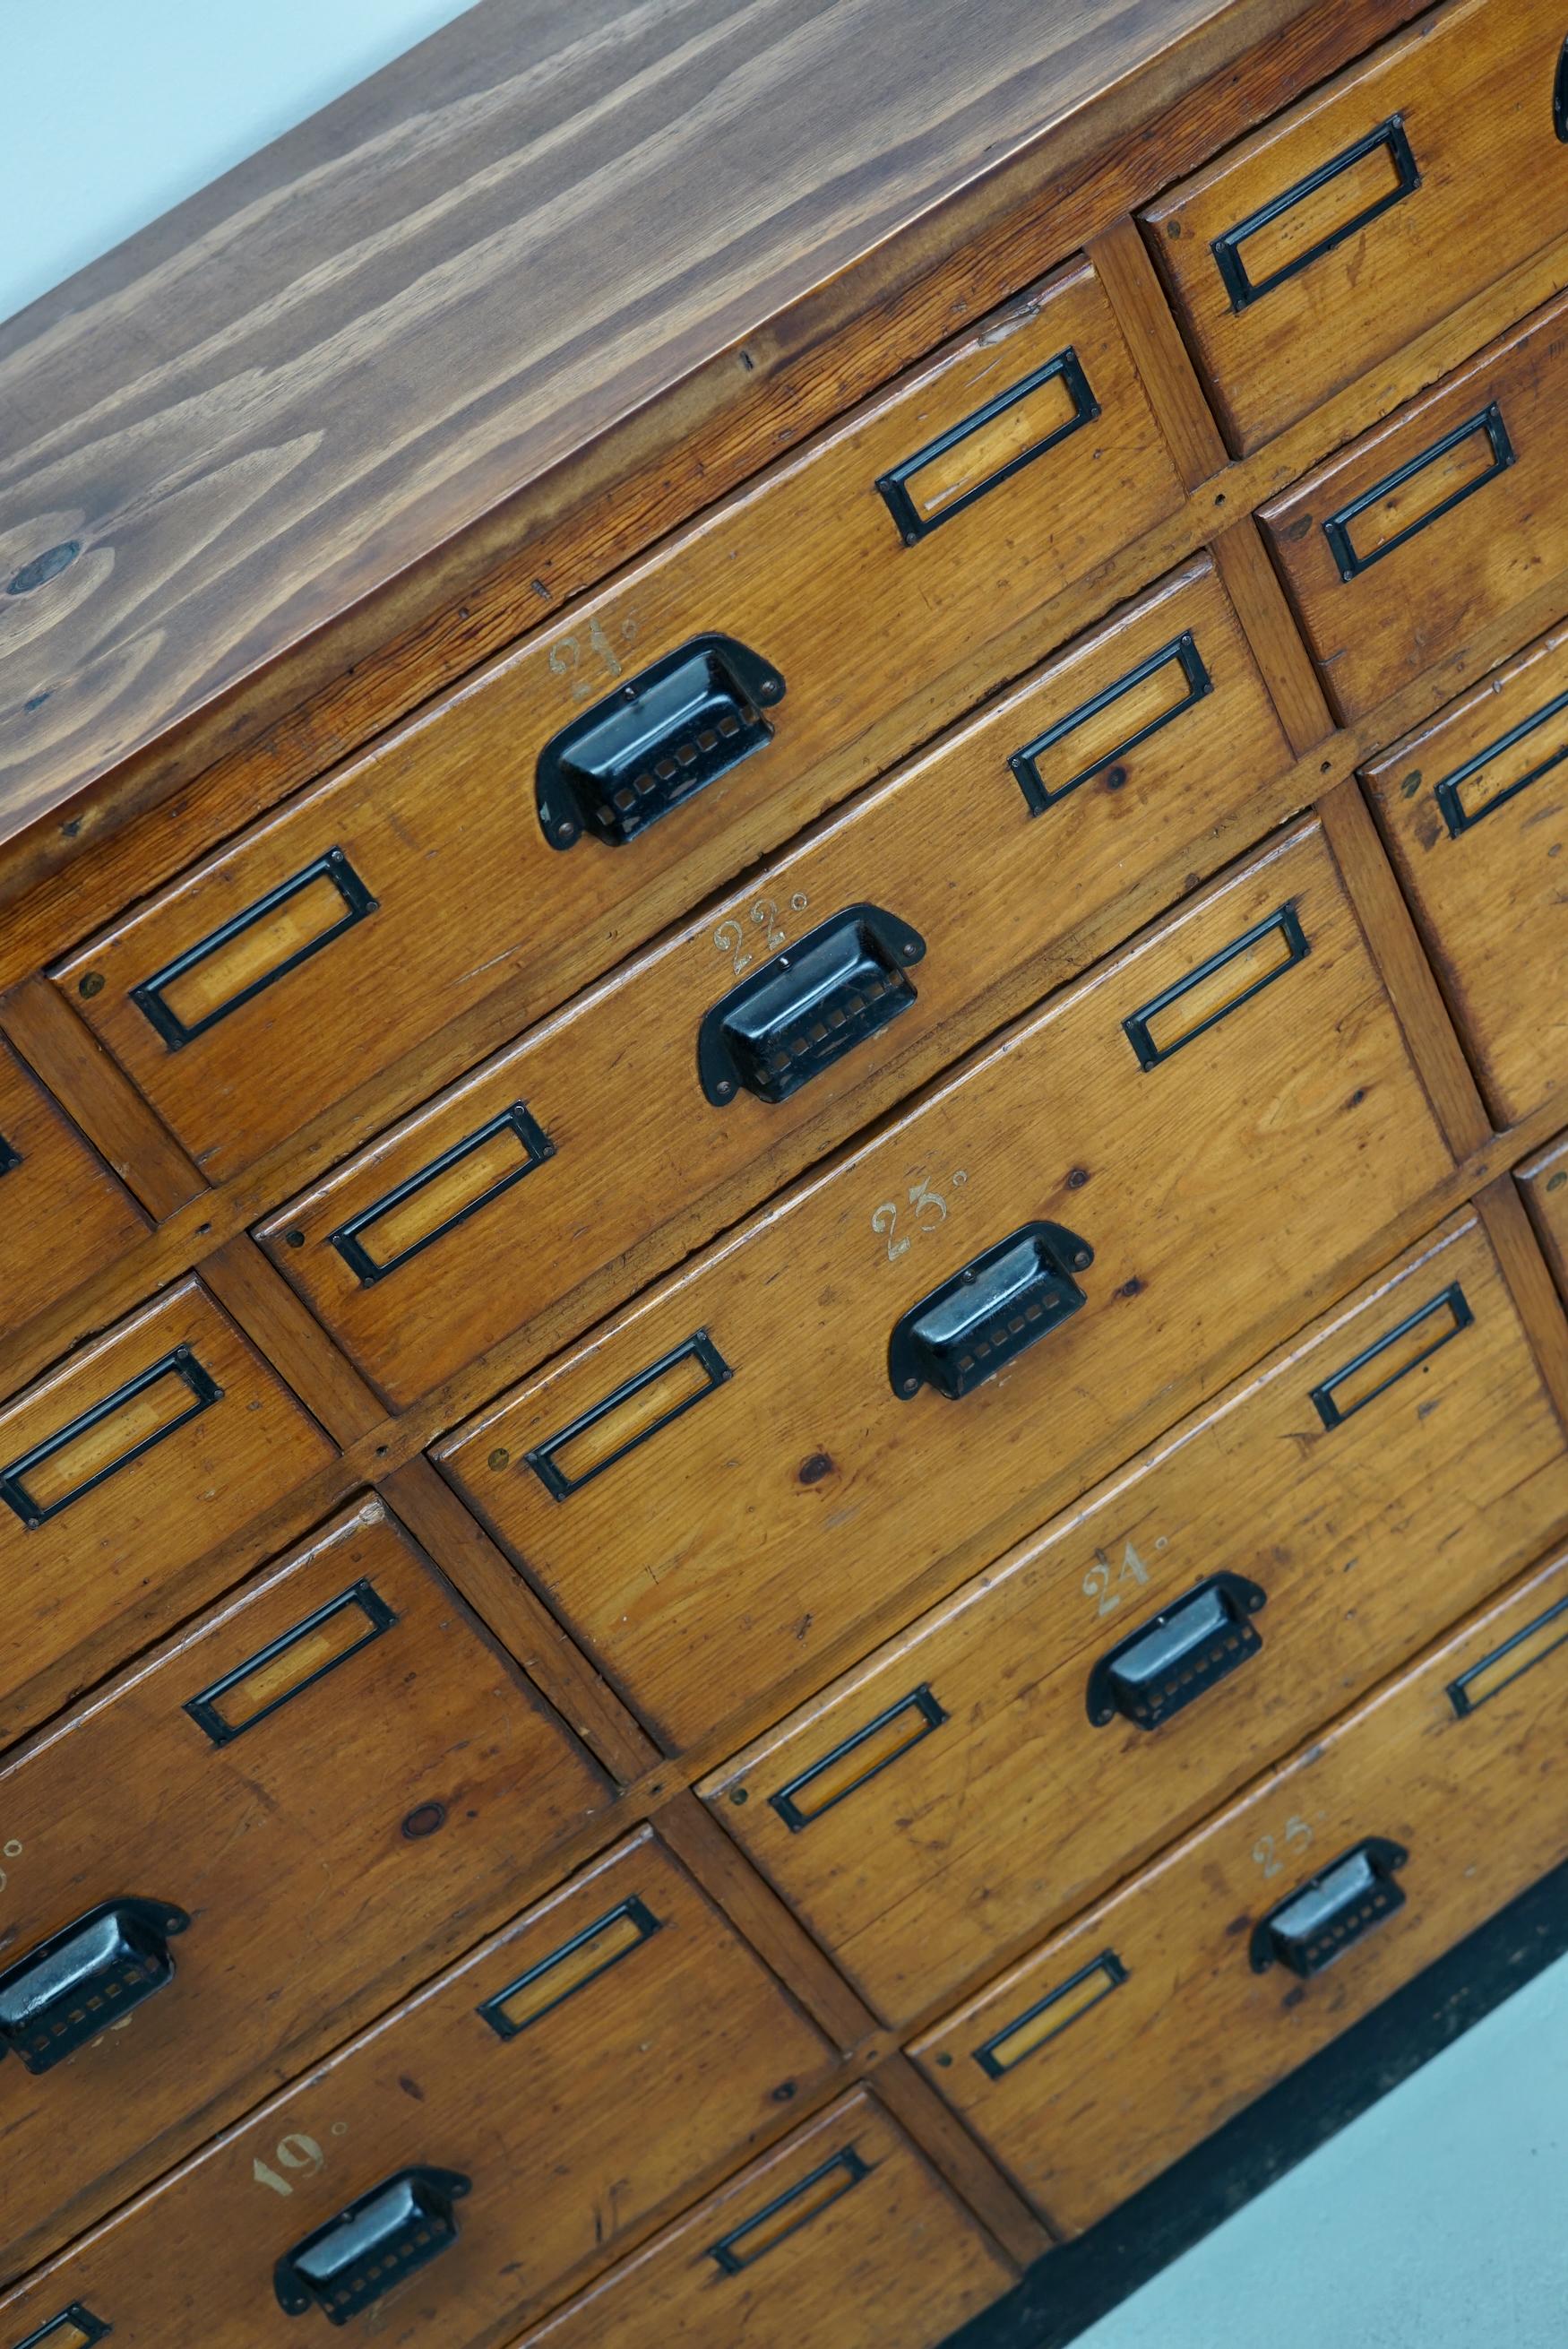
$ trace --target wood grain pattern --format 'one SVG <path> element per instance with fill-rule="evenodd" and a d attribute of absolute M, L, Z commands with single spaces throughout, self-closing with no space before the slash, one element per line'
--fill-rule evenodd
<path fill-rule="evenodd" d="M 1568 1299 L 1568 1136 L 1559 1136 L 1520 1165 L 1516 1177 L 1535 1229 L 1564 1298 Z"/>
<path fill-rule="evenodd" d="M 702 1796 L 889 2023 L 907 2024 L 990 1971 L 1142 1862 L 1531 1561 L 1568 1519 L 1568 1459 L 1550 1399 L 1491 1248 L 1472 1217 L 1349 1301 L 1066 1515 L 705 1782 Z M 1220 1569 L 1254 1580 L 1267 1601 L 1253 1625 L 1263 1644 L 1236 1671 L 1159 1727 L 1089 1722 L 1085 1688 L 1095 1661 Z M 882 1749 L 873 1743 L 829 1768 L 829 1756 L 903 1704 L 902 1751 L 869 1776 Z M 1329 1428 L 1311 1396 L 1380 1344 L 1386 1351 L 1338 1389 L 1359 1406 Z M 781 1791 L 816 1771 L 795 1799 L 802 1825 L 776 1806 Z M 934 1726 L 911 1700 L 923 1689 L 942 1718 Z M 1457 1282 L 1463 1306 L 1442 1302 Z"/>
<path fill-rule="evenodd" d="M 273 1371 L 194 1279 L 185 1279 L 112 1330 L 88 1342 L 0 1412 L 0 1473 L 6 1474 L 115 1397 L 116 1406 L 52 1457 L 20 1474 L 19 1489 L 43 1504 L 41 1522 L 27 1524 L 16 1506 L 0 1506 L 0 1619 L 5 1624 L 0 1693 L 29 1723 L 36 1684 L 60 1702 L 235 1578 L 225 1546 L 262 1512 L 336 1458 L 335 1449 Z M 212 1382 L 212 1399 L 201 1402 L 176 1358 L 186 1349 L 192 1375 Z M 135 1383 L 157 1371 L 157 1379 L 138 1394 Z"/>
<path fill-rule="evenodd" d="M 1439 1182 L 1449 1162 L 1319 833 L 1310 827 L 1292 835 L 991 1047 L 880 1138 L 784 1202 L 435 1448 L 435 1458 L 663 1737 L 678 1745 L 718 1729 L 724 1708 L 796 1682 L 830 1640 L 902 1600 L 904 1613 L 1023 1532 L 1239 1369 L 1326 1294 L 1321 1284 Z M 1038 1216 L 1087 1237 L 1098 1257 L 1082 1279 L 1088 1305 L 963 1402 L 892 1393 L 886 1349 L 897 1318 L 984 1250 Z M 528 1455 L 702 1330 L 733 1375 L 615 1464 L 556 1500 Z M 1280 913 L 1295 906 L 1309 946 L 1304 959 L 1153 1069 L 1141 1069 L 1121 1022 Z M 676 1398 L 653 1387 L 603 1425 L 606 1454 Z"/>
<path fill-rule="evenodd" d="M 1133 220 L 1123 217 L 1091 242 L 1087 254 L 1115 309 L 1130 350 L 1187 489 L 1196 489 L 1226 467 L 1226 447 Z"/>
<path fill-rule="evenodd" d="M 0 1042 L 0 1309 L 6 1330 L 14 1330 L 84 1279 L 109 1266 L 148 1228 L 148 1220 L 126 1189 L 10 1047 Z"/>
<path fill-rule="evenodd" d="M 1568 152 L 1553 132 L 1553 90 L 1564 29 L 1556 0 L 1451 0 L 1159 201 L 1147 213 L 1150 239 L 1238 450 L 1252 450 L 1368 367 L 1385 360 L 1465 298 L 1568 227 Z M 1299 190 L 1292 202 L 1234 245 L 1252 296 L 1236 303 L 1217 263 L 1213 243 Z M 1390 133 L 1357 162 L 1343 160 L 1390 122 L 1408 143 L 1409 165 L 1400 167 Z M 1415 173 L 1415 184 L 1401 194 L 1401 167 Z"/>
<path fill-rule="evenodd" d="M 1562 1424 L 1568 1429 L 1568 1318 L 1542 1256 L 1516 1183 L 1501 1176 L 1477 1195 L 1476 1206 L 1511 1290 Z"/>
<path fill-rule="evenodd" d="M 279 669 L 269 715 L 300 694 L 311 636 L 436 546 L 490 518 L 492 527 L 413 608 L 420 613 L 524 533 L 584 491 L 583 459 L 607 435 L 625 445 L 591 478 L 595 488 L 746 404 L 756 376 L 799 349 L 814 298 L 837 324 L 864 315 L 1045 180 L 1057 186 L 1153 114 L 1214 81 L 1231 114 L 1216 131 L 1205 105 L 1187 129 L 1197 155 L 1245 123 L 1263 87 L 1304 83 L 1412 9 L 1415 0 L 1305 7 L 1302 0 L 1099 0 L 1089 8 L 986 0 L 965 26 L 926 13 L 917 38 L 892 0 L 768 0 L 738 23 L 722 2 L 648 7 L 618 42 L 614 1 L 491 0 L 16 320 L 0 338 L 0 389 L 15 429 L 0 486 L 0 541 L 12 578 L 55 545 L 80 545 L 77 562 L 28 593 L 25 638 L 6 663 L 8 824 L 78 828 L 87 787 L 177 722 L 213 711 L 198 760 L 235 730 L 234 688 Z M 1299 26 L 1296 47 L 1238 89 L 1225 78 L 1252 47 Z M 527 281 L 531 336 L 519 354 L 515 287 Z M 186 453 L 195 417 L 209 455 L 194 476 Z M 772 326 L 785 349 L 744 350 L 752 330 Z M 1079 241 L 1071 225 L 1041 246 L 1053 258 Z M 941 336 L 928 322 L 907 355 Z"/>
<path fill-rule="evenodd" d="M 273 2295 L 273 2261 L 355 2197 L 408 2163 L 430 2163 L 473 2178 L 457 2242 L 384 2306 L 377 2333 L 390 2344 L 468 2349 L 546 2305 L 553 2282 L 587 2261 L 605 2261 L 625 2228 L 673 2211 L 774 2132 L 793 2097 L 832 2075 L 831 2050 L 645 1827 L 621 1843 L 160 2187 L 152 2189 L 0 2306 L 0 2323 L 18 2337 L 67 2300 L 85 2302 L 138 2349 L 199 2333 L 219 2349 L 295 2342 L 297 2332 Z M 253 2175 L 257 2159 L 277 2169 L 280 2142 L 307 2137 L 327 2158 L 289 2173 L 294 2193 L 281 2198 Z M 478 2008 L 511 1993 L 516 2035 L 500 2037 Z M 604 1965 L 578 1935 L 612 1933 Z M 530 1971 L 552 1961 L 562 1968 L 554 1983 Z"/>
<path fill-rule="evenodd" d="M 203 1258 L 201 1278 L 259 1350 L 284 1375 L 295 1394 L 337 1444 L 345 1447 L 382 1424 L 384 1414 L 375 1397 L 247 1237 L 241 1236 Z"/>
<path fill-rule="evenodd" d="M 850 2339 L 896 2341 L 900 2349 L 931 2349 L 1004 2291 L 1013 2273 L 892 2118 L 862 2089 L 841 2100 L 527 2336 L 517 2349 L 643 2349 L 650 2340 L 679 2341 L 687 2349 L 727 2349 L 742 2338 L 750 2349 L 842 2349 Z M 743 2265 L 728 2272 L 711 2256 L 711 2246 L 736 2236 Z"/>
<path fill-rule="evenodd" d="M 35 2079 L 15 2068 L 0 2134 L 8 2177 L 3 2271 L 8 2282 L 174 2160 L 516 1907 L 516 1886 L 610 1803 L 612 1790 L 380 1506 L 364 1501 L 24 1754 L 0 1777 L 8 1847 L 2 1960 L 8 1966 L 98 1903 L 130 1893 L 174 1902 L 193 1920 L 174 1948 L 175 1980 L 72 2060 Z M 217 1744 L 185 1707 L 291 1634 L 295 1645 L 216 1707 L 239 1734 Z M 311 1619 L 346 1598 L 341 1659 L 325 1670 Z M 379 1632 L 357 1590 L 392 1619 Z"/>
<path fill-rule="evenodd" d="M 542 587 L 552 609 L 757 470 L 758 452 L 787 447 L 1028 282 L 1044 254 L 1073 250 L 1162 183 L 1419 8 L 1417 0 L 1252 1 L 1264 47 L 1188 83 L 1191 44 L 1144 78 L 1144 97 L 1164 110 L 1122 129 L 1109 150 L 1079 151 L 1083 117 L 995 161 L 983 177 L 757 333 L 716 362 L 688 378 L 678 398 L 696 438 L 671 446 L 661 403 L 653 403 L 573 468 L 565 490 L 578 503 L 531 523 L 505 505 L 246 685 L 108 774 L 67 821 L 0 843 L 0 895 L 10 910 L 0 945 L 0 975 L 8 984 L 109 918 L 131 893 L 144 893 L 538 622 Z M 1564 282 L 1552 247 L 1452 316 L 1414 360 L 1434 376 Z M 1344 439 L 1329 406 L 1311 456 Z M 1350 431 L 1387 405 L 1369 385 Z M 1302 468 L 1287 462 L 1274 470 L 1274 487 Z M 747 397 L 733 404 L 738 367 Z M 1269 37 L 1289 23 L 1288 45 Z"/>
<path fill-rule="evenodd" d="M 263 1224 L 257 1236 L 271 1258 L 393 1405 L 407 1404 L 501 1339 L 565 1302 L 580 1328 L 1022 1008 L 1295 807 L 1291 756 L 1237 621 L 1207 562 L 1166 580 L 781 857 L 763 865 L 668 940 L 495 1058 Z M 909 976 L 914 999 L 895 1020 L 777 1103 L 741 1090 L 724 1105 L 705 1099 L 696 1071 L 699 1028 L 730 992 L 844 910 L 870 903 L 914 928 L 926 950 Z M 1007 761 L 1065 725 L 1070 730 L 1037 754 L 1038 773 L 1057 802 L 1034 817 Z M 477 1138 L 521 1103 L 552 1151 L 531 1169 L 514 1128 L 485 1146 Z M 404 1259 L 369 1279 L 337 1235 L 381 1209 L 362 1240 L 376 1263 Z M 423 1186 L 394 1212 L 384 1205 L 410 1183 Z M 468 1154 L 444 1175 L 431 1172 L 454 1152 Z"/>
<path fill-rule="evenodd" d="M 1482 1703 L 1460 1716 L 1448 1687 L 1560 1604 L 1568 1591 L 1568 1559 L 1556 1557 L 1458 1634 L 916 2045 L 916 2059 L 1056 2226 L 1070 2232 L 1088 2224 L 1466 1934 L 1568 1853 L 1561 1709 L 1568 1646 L 1549 1623 L 1498 1672 Z M 1389 1837 L 1409 1852 L 1398 1880 L 1407 1902 L 1305 1982 L 1279 1963 L 1254 1974 L 1247 1958 L 1252 1930 L 1269 1909 L 1367 1836 Z M 1039 2019 L 1039 2044 L 996 2076 L 987 2076 L 975 2052 L 1110 1950 L 1127 1978 L 1048 2037 L 1049 2014 Z"/>
<path fill-rule="evenodd" d="M 1050 283 L 965 344 L 490 672 L 67 961 L 57 979 L 211 1178 L 234 1170 L 511 979 L 523 982 L 525 1016 L 599 971 L 674 912 L 963 709 L 944 675 L 1181 505 L 1181 488 L 1103 294 L 1082 265 Z M 694 638 L 717 630 L 772 663 L 787 690 L 766 716 L 772 737 L 649 829 L 618 847 L 585 834 L 565 851 L 545 840 L 533 800 L 536 762 L 552 738 Z M 929 468 L 947 492 L 927 536 L 906 545 L 875 481 L 1048 368 L 1072 352 L 1099 412 L 1083 417 L 1057 376 L 998 419 L 976 460 L 959 447 Z M 169 999 L 199 1031 L 172 1050 L 131 991 L 330 856 L 341 858 L 372 904 L 357 919 L 346 911 L 347 882 L 325 874 L 229 949 L 212 949 L 213 978 L 168 981 Z M 962 503 L 965 475 L 995 483 Z M 1008 475 L 1005 464 L 1032 445 L 1040 453 Z"/>
<path fill-rule="evenodd" d="M 545 1693 L 589 1749 L 621 1783 L 629 1785 L 659 1761 L 657 1748 L 594 1668 L 562 1630 L 553 1617 L 427 1460 L 407 1459 L 378 1479 L 384 1495 L 475 1612 Z"/>
<path fill-rule="evenodd" d="M 1474 1061 L 1481 1086 L 1498 1123 L 1514 1123 L 1562 1096 L 1568 1081 L 1568 1004 L 1553 977 L 1568 961 L 1568 895 L 1560 874 L 1568 835 L 1568 630 L 1560 627 L 1532 645 L 1426 726 L 1393 743 L 1363 768 L 1368 794 L 1446 999 Z"/>
<path fill-rule="evenodd" d="M 0 1005 L 0 1026 L 36 1070 L 72 1108 L 84 1131 L 150 1213 L 160 1220 L 205 1195 L 205 1179 L 84 1023 L 47 982 L 35 977 L 11 991 Z"/>
<path fill-rule="evenodd" d="M 1335 711 L 1343 719 L 1363 713 L 1562 567 L 1568 555 L 1568 491 L 1556 460 L 1568 407 L 1568 303 L 1552 303 L 1433 390 L 1413 401 L 1259 512 Z"/>
<path fill-rule="evenodd" d="M 1491 1129 L 1486 1110 L 1373 822 L 1354 778 L 1346 778 L 1326 792 L 1318 803 L 1318 812 L 1449 1143 L 1461 1157 L 1480 1147 Z"/>

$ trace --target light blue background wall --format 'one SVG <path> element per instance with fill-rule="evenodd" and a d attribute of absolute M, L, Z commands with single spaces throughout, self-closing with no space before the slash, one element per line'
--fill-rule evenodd
<path fill-rule="evenodd" d="M 1538 1980 L 1081 2338 L 1084 2349 L 1568 2349 L 1568 1961 Z M 447 0 L 0 0 L 0 106 L 5 131 L 0 174 L 0 318 L 5 316 L 460 12 Z"/>
<path fill-rule="evenodd" d="M 459 0 L 0 0 L 0 318 L 4 318 L 460 13 Z"/>
<path fill-rule="evenodd" d="M 1547 1970 L 1082 2336 L 1078 2349 L 1568 2349 L 1568 1961 Z"/>

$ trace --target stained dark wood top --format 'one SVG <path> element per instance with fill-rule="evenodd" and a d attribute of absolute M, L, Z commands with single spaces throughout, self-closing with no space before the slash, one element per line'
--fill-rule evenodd
<path fill-rule="evenodd" d="M 158 795 L 144 770 L 199 727 L 201 761 L 243 737 L 254 681 L 429 553 L 511 502 L 521 529 L 543 503 L 562 504 L 624 431 L 671 444 L 749 389 L 738 346 L 761 324 L 912 230 L 962 187 L 1044 137 L 1085 154 L 1307 10 L 1307 0 L 485 0 L 446 29 L 0 328 L 0 858 L 43 870 L 91 812 L 95 830 L 140 753 L 137 806 Z M 735 362 L 695 400 L 691 378 L 727 351 Z"/>

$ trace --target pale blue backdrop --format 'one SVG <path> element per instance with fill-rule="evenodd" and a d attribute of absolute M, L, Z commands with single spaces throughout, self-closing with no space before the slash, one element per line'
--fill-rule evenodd
<path fill-rule="evenodd" d="M 1084 2349 L 1568 2349 L 1568 1961 L 1542 1976 L 1081 2338 Z M 449 0 L 0 0 L 0 317 L 4 317 L 460 12 Z"/>

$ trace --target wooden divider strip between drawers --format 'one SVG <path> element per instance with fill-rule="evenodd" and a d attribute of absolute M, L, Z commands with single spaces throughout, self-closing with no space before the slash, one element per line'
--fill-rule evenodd
<path fill-rule="evenodd" d="M 0 1002 L 0 1027 L 143 1206 L 160 1222 L 177 1210 L 209 1195 L 207 1180 L 118 1065 L 45 978 L 26 978 Z"/>
<path fill-rule="evenodd" d="M 1477 1192 L 1474 1204 L 1496 1252 L 1558 1416 L 1568 1429 L 1568 1313 L 1546 1260 L 1532 1219 L 1511 1174 L 1504 1174 Z M 1552 1104 L 1553 1117 L 1562 1118 L 1561 1102 Z"/>
<path fill-rule="evenodd" d="M 1351 776 L 1332 788 L 1319 801 L 1317 811 L 1420 1076 L 1451 1150 L 1461 1160 L 1488 1142 L 1492 1131 L 1476 1081 L 1357 777 Z"/>
<path fill-rule="evenodd" d="M 853 2075 L 866 2078 L 948 2184 L 1017 2266 L 1026 2266 L 1055 2240 L 962 2122 L 933 2091 L 796 1916 L 689 1790 L 676 1793 L 654 1809 L 658 1833 L 730 1921 L 850 2061 Z"/>
<path fill-rule="evenodd" d="M 81 1327 L 102 1325 L 236 1236 L 282 1198 L 337 1164 L 366 1133 L 366 1117 L 334 1114 L 317 1122 L 300 1142 L 216 1187 L 198 1190 L 106 1270 L 0 1341 L 0 1393 L 23 1384 L 69 1349 Z M 1314 743 L 1277 785 L 1279 816 L 1305 809 L 1348 777 L 1377 750 L 1387 746 L 1560 620 L 1568 601 L 1567 572 L 1492 622 L 1466 647 L 1357 723 Z M 576 1335 L 597 1315 L 591 1298 L 587 1321 L 560 1313 L 540 1317 L 527 1346 L 504 1346 L 422 1400 L 395 1423 L 397 1434 L 366 1472 L 398 1464 L 493 1392 Z M 75 1069 L 95 1070 L 98 1048 L 65 1001 L 39 978 L 0 999 L 0 1025 L 21 1040 L 40 993 L 53 999 L 38 1032 L 55 1042 L 36 1047 L 62 1106 L 87 1128 L 88 1115 L 77 1105 Z M 1212 552 L 1281 712 L 1292 707 L 1288 683 L 1281 684 L 1290 640 L 1268 615 L 1269 591 L 1232 524 L 1212 540 Z M 382 1086 L 369 1126 L 375 1131 L 511 1035 L 499 1013 L 494 1034 L 469 1039 L 401 1075 L 396 1087 Z M 1503 1134 L 1501 1157 L 1491 1150 L 1485 1179 L 1539 1145 L 1553 1129 L 1532 1119 L 1520 1127 L 1518 1148 Z M 151 1111 L 136 1102 L 155 1155 L 179 1151 Z M 1021 995 L 995 1006 L 997 1025 L 1026 1007 Z M 1296 711 L 1293 732 L 1311 732 L 1305 707 Z M 1454 1095 L 1455 1132 L 1466 1130 L 1457 1110 L 1461 1087 Z M 1358 905 L 1364 921 L 1377 920 L 1369 905 Z M 650 1265 L 649 1280 L 667 1267 Z"/>
<path fill-rule="evenodd" d="M 1057 2238 L 1026 2204 L 956 2114 L 923 2077 L 902 2050 L 875 2067 L 867 2083 L 954 2191 L 1016 2263 L 1026 2267 L 1052 2247 Z"/>
<path fill-rule="evenodd" d="M 374 1481 L 382 1495 L 476 1613 L 593 1753 L 623 1785 L 642 1779 L 638 1809 L 645 1812 L 668 1786 L 658 1766 L 658 1749 L 635 1719 L 431 1465 L 420 1455 Z"/>
<path fill-rule="evenodd" d="M 1229 453 L 1136 222 L 1126 214 L 1088 243 L 1086 251 L 1115 313 L 1148 397 L 1187 488 L 1193 491 L 1224 470 Z"/>
<path fill-rule="evenodd" d="M 1262 672 L 1293 750 L 1301 759 L 1335 734 L 1334 722 L 1306 647 L 1254 520 L 1245 515 L 1212 539 L 1210 551 Z"/>

